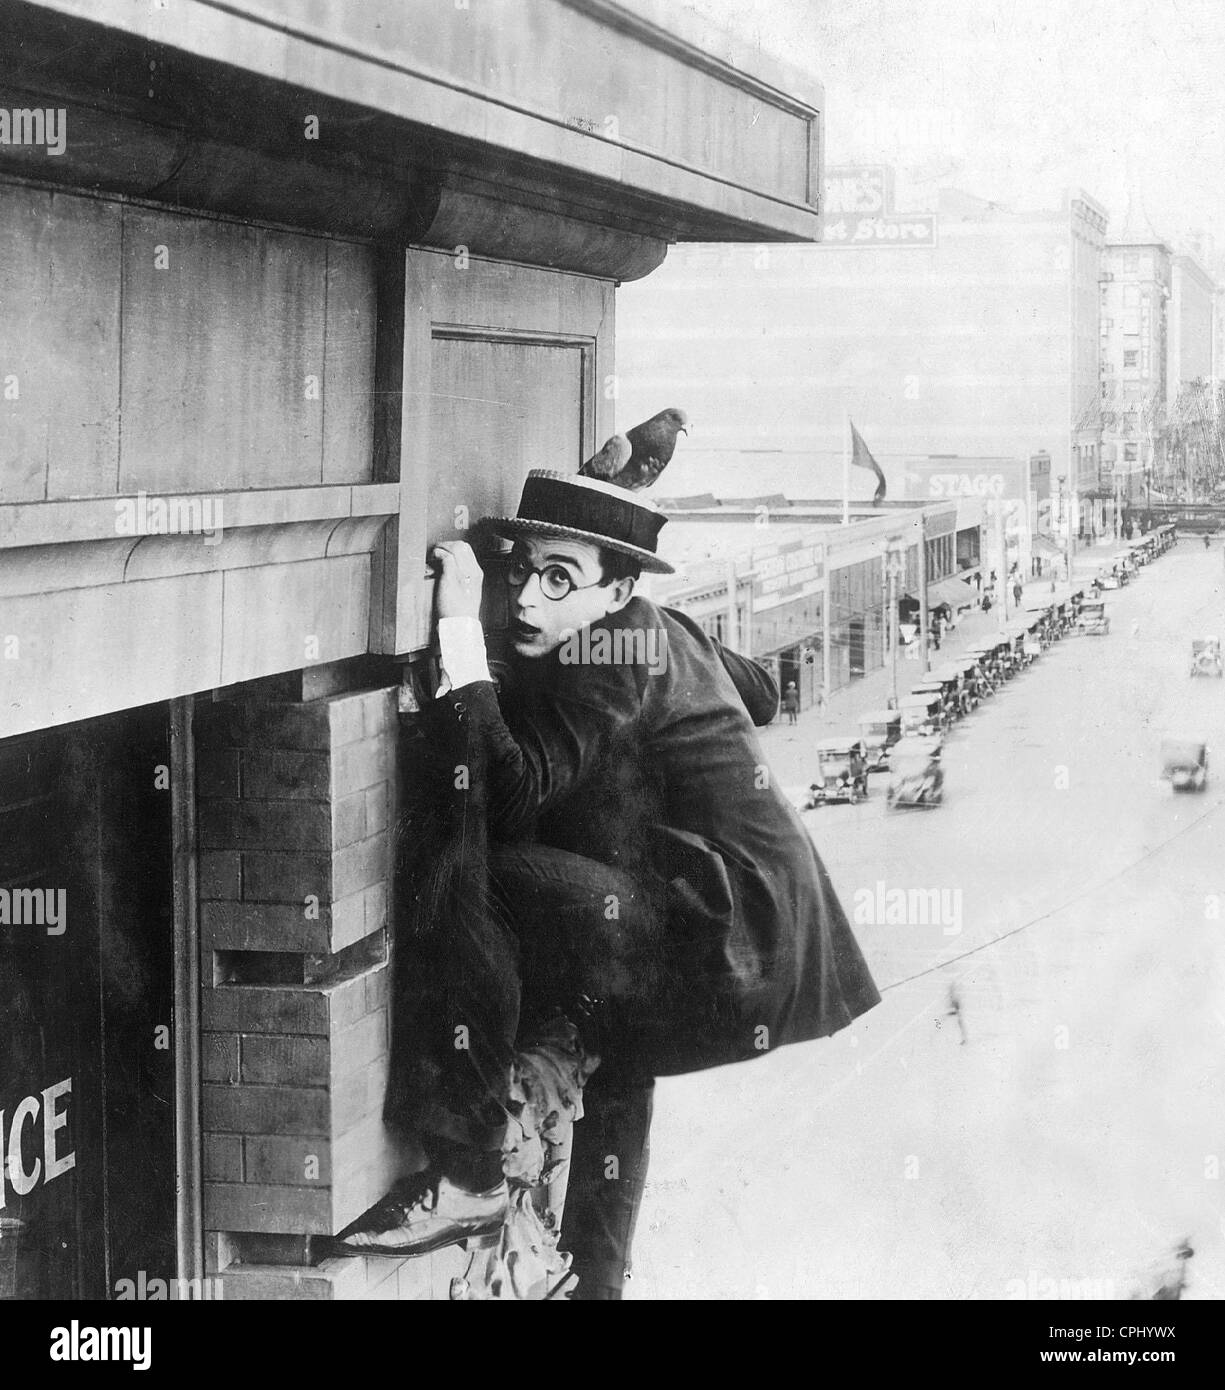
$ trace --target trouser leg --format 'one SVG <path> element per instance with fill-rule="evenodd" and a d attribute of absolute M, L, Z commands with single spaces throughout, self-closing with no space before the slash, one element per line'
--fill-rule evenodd
<path fill-rule="evenodd" d="M 448 846 L 440 857 L 453 853 L 455 861 L 434 866 L 435 879 L 416 885 L 415 911 L 407 912 L 397 934 L 392 1020 L 392 1054 L 384 1117 L 390 1126 L 421 1137 L 431 1158 L 452 1157 L 456 1151 L 471 1150 L 486 1154 L 499 1153 L 506 1125 L 506 1113 L 521 1007 L 519 948 L 515 933 L 499 913 L 488 888 L 483 854 L 478 866 Z"/>
<path fill-rule="evenodd" d="M 631 1267 L 631 1247 L 648 1170 L 650 1125 L 653 1108 L 655 1079 L 626 1076 L 611 1069 L 596 1073 L 585 1090 L 585 1119 L 574 1130 L 567 1202 L 562 1228 L 562 1247 L 572 1254 L 574 1272 L 579 1276 L 578 1299 L 619 1299 Z"/>
<path fill-rule="evenodd" d="M 518 941 L 524 1025 L 530 1025 L 532 1011 L 551 1005 L 567 1009 L 583 995 L 606 999 L 627 999 L 656 989 L 661 970 L 659 886 L 638 881 L 621 870 L 570 852 L 546 846 L 504 846 L 495 847 L 490 856 L 490 883 L 507 921 L 513 923 Z"/>
<path fill-rule="evenodd" d="M 571 853 L 542 846 L 492 846 L 480 877 L 455 877 L 453 892 L 435 913 L 429 929 L 399 944 L 392 1078 L 388 1098 L 388 1119 L 422 1134 L 428 1152 L 455 1169 L 464 1148 L 489 1153 L 517 1150 L 516 1168 L 527 1172 L 534 1164 L 524 1159 L 541 1125 L 560 1110 L 562 1124 L 581 1113 L 581 1086 L 599 1059 L 589 1036 L 584 1049 L 572 1026 L 558 1032 L 558 1015 L 573 1025 L 583 995 L 613 999 L 650 985 L 655 913 L 638 883 L 616 869 Z M 565 1144 L 564 1132 L 554 1132 L 547 1142 Z"/>
<path fill-rule="evenodd" d="M 633 880 L 613 868 L 548 847 L 504 848 L 491 855 L 491 878 L 506 909 L 518 926 L 524 987 L 524 1015 L 520 1048 L 532 1038 L 532 1006 L 556 1006 L 581 1023 L 588 1051 L 598 1050 L 603 1061 L 581 1090 L 580 1121 L 570 1129 L 562 1246 L 571 1252 L 580 1282 L 578 1297 L 619 1297 L 629 1267 L 631 1243 L 646 1177 L 654 1079 L 635 1072 L 632 1054 L 637 1048 L 618 1027 L 628 1001 L 638 1003 L 658 995 L 663 974 L 657 934 L 662 920 L 658 884 Z M 573 1006 L 580 993 L 606 1001 L 594 1014 L 603 1023 L 597 1037 L 591 1016 L 576 1015 Z M 560 1144 L 550 1154 L 564 1158 Z"/>

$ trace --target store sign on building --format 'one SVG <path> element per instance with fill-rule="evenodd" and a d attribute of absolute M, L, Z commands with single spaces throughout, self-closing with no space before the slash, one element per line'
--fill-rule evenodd
<path fill-rule="evenodd" d="M 923 213 L 898 213 L 893 210 L 893 188 L 892 169 L 879 165 L 836 167 L 827 171 L 825 182 L 825 204 L 824 243 L 836 246 L 934 246 L 936 242 L 936 215 Z"/>
<path fill-rule="evenodd" d="M 8 1115 L 0 1108 L 0 1153 L 4 1154 L 0 1178 L 0 1209 L 7 1205 L 9 1195 L 25 1196 L 41 1183 L 47 1184 L 75 1167 L 75 1152 L 62 1152 L 63 1144 L 58 1132 L 68 1125 L 67 1098 L 72 1089 L 72 1077 L 67 1077 L 44 1089 L 21 1099 Z"/>
<path fill-rule="evenodd" d="M 954 459 L 911 460 L 906 467 L 906 489 L 908 499 L 926 501 L 980 498 L 987 500 L 1028 500 L 1028 469 L 1025 461 L 1010 459 Z"/>
<path fill-rule="evenodd" d="M 817 590 L 822 586 L 824 575 L 823 546 L 798 541 L 784 546 L 775 554 L 755 560 L 753 602 L 755 611 L 765 609 Z"/>

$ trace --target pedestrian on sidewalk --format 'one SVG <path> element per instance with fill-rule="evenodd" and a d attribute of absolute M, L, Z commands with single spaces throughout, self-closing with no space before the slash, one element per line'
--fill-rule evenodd
<path fill-rule="evenodd" d="M 827 704 L 826 696 L 823 689 L 818 689 L 815 694 L 814 701 L 814 708 L 817 714 L 820 718 L 824 718 L 826 712 Z"/>
<path fill-rule="evenodd" d="M 796 683 L 792 681 L 787 686 L 782 699 L 782 708 L 787 715 L 789 724 L 794 725 L 798 722 L 798 714 L 800 710 L 800 697 Z"/>
<path fill-rule="evenodd" d="M 1014 603 L 1019 608 L 1023 592 L 1023 587 L 1019 575 L 1014 582 L 1013 589 Z"/>

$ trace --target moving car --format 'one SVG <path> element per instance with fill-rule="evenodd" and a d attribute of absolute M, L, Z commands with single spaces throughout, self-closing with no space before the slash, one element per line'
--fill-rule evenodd
<path fill-rule="evenodd" d="M 921 806 L 928 807 L 940 804 L 943 798 L 943 771 L 941 761 L 942 746 L 940 738 L 905 738 L 898 744 L 891 759 L 890 778 L 886 794 L 886 804 L 892 808 L 903 806 Z"/>
<path fill-rule="evenodd" d="M 817 779 L 810 785 L 807 809 L 812 809 L 836 801 L 847 801 L 854 804 L 868 796 L 867 768 L 863 745 L 859 739 L 852 736 L 822 739 L 817 745 Z"/>
<path fill-rule="evenodd" d="M 1220 639 L 1215 637 L 1208 637 L 1193 640 L 1190 672 L 1192 676 L 1212 674 L 1220 678 L 1223 673 L 1222 653 Z"/>
<path fill-rule="evenodd" d="M 1191 738 L 1166 738 L 1161 744 L 1161 778 L 1171 782 L 1173 790 L 1202 790 L 1207 782 L 1207 746 L 1202 740 Z"/>

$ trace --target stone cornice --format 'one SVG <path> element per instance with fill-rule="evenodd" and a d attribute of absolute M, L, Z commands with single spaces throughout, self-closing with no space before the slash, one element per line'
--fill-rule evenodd
<path fill-rule="evenodd" d="M 670 240 L 804 240 L 819 236 L 820 85 L 794 75 L 795 93 L 784 70 L 717 41 L 708 52 L 680 9 L 643 0 L 540 0 L 541 66 L 533 73 L 517 25 L 480 9 L 464 24 L 440 4 L 420 23 L 390 0 L 371 0 L 359 10 L 324 4 L 306 13 L 281 0 L 178 0 L 165 10 L 116 0 L 0 1 L 13 40 L 0 58 L 0 84 L 59 94 L 69 106 L 69 156 L 51 160 L 0 147 L 2 162 L 19 175 L 336 232 L 444 245 L 449 237 L 430 235 L 431 204 L 445 189 L 483 196 L 461 180 L 491 176 L 502 185 L 495 202 L 532 207 L 533 188 L 568 202 L 555 247 L 536 224 L 518 238 L 541 263 L 621 279 L 646 271 Z M 483 67 L 473 61 L 473 43 L 501 56 L 504 24 L 506 55 Z M 320 120 L 320 142 L 305 143 L 301 124 L 307 112 Z M 611 233 L 626 233 L 626 245 L 610 252 Z"/>

